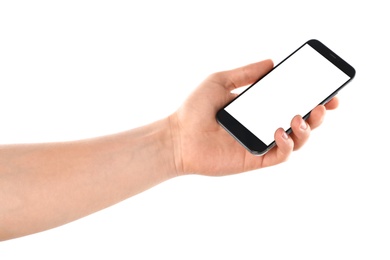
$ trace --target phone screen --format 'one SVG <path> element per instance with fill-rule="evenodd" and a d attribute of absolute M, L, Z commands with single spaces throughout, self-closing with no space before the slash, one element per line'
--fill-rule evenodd
<path fill-rule="evenodd" d="M 304 116 L 308 113 L 316 106 L 322 102 L 351 78 L 308 44 L 302 45 L 302 47 L 232 102 L 225 107 L 226 111 L 264 143 L 268 146 L 274 141 L 274 134 L 277 128 L 281 127 L 286 130 L 290 128 L 291 119 L 298 114 Z"/>

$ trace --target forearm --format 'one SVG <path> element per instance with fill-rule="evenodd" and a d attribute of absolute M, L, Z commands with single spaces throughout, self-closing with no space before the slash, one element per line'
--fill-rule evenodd
<path fill-rule="evenodd" d="M 161 120 L 152 124 L 118 134 L 86 140 L 72 142 L 5 146 L 0 147 L 0 240 L 3 240 L 38 232 L 64 224 L 82 217 L 114 204 L 145 190 L 174 176 L 176 171 L 173 156 L 173 150 L 170 130 L 168 120 Z"/>

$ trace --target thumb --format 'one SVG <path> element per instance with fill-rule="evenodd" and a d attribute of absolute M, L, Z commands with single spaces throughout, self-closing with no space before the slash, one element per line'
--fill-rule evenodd
<path fill-rule="evenodd" d="M 220 76 L 223 81 L 223 85 L 230 91 L 237 88 L 248 85 L 254 82 L 263 76 L 270 71 L 273 67 L 273 62 L 270 58 L 256 63 L 254 63 L 241 67 L 235 69 L 222 72 Z"/>

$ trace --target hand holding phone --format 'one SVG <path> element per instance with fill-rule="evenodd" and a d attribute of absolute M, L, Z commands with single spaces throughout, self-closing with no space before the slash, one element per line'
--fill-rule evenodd
<path fill-rule="evenodd" d="M 333 99 L 324 106 L 317 106 L 306 121 L 308 126 L 304 131 L 300 129 L 301 118 L 296 117 L 292 122 L 292 126 L 294 134 L 283 138 L 286 134 L 283 129 L 279 129 L 275 132 L 276 147 L 260 157 L 256 156 L 250 156 L 247 150 L 219 125 L 215 117 L 218 111 L 238 95 L 231 92 L 238 88 L 251 84 L 270 71 L 274 66 L 272 60 L 265 60 L 229 70 L 212 73 L 198 86 L 179 108 L 168 118 L 174 150 L 174 161 L 178 175 L 193 173 L 211 176 L 218 176 L 244 172 L 271 166 L 284 162 L 296 148 L 302 147 L 310 136 L 311 130 L 321 125 L 327 110 L 337 108 L 337 99 Z"/>
<path fill-rule="evenodd" d="M 355 77 L 355 69 L 318 40 L 309 40 L 301 46 L 275 67 L 249 87 L 235 99 L 219 110 L 216 117 L 220 125 L 251 153 L 257 155 L 262 155 L 269 151 L 275 144 L 274 131 L 280 127 L 286 129 L 286 133 L 291 133 L 290 122 L 293 117 L 298 114 L 307 120 L 312 109 L 321 104 L 325 104 L 330 100 L 348 83 Z"/>

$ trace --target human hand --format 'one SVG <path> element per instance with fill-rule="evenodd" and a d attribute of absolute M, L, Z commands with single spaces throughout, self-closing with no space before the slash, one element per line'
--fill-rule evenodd
<path fill-rule="evenodd" d="M 288 136 L 282 128 L 277 129 L 275 133 L 276 146 L 263 156 L 255 156 L 250 153 L 218 124 L 215 117 L 218 110 L 224 106 L 236 96 L 231 90 L 251 84 L 272 69 L 273 63 L 270 59 L 259 62 L 228 71 L 218 72 L 211 75 L 193 92 L 179 109 L 169 117 L 171 129 L 174 137 L 174 153 L 177 175 L 193 173 L 214 176 L 218 176 L 248 171 L 278 164 L 287 160 L 292 151 L 297 150 L 303 146 L 308 139 L 311 131 L 322 123 L 327 109 L 335 109 L 338 105 L 338 99 L 334 98 L 324 106 L 320 105 L 313 109 L 309 117 L 305 122 L 299 114 L 291 120 L 292 133 Z"/>

